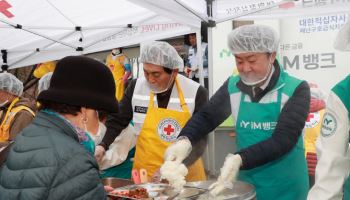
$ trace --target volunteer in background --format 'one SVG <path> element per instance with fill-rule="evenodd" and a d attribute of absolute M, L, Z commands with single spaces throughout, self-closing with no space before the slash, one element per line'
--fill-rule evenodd
<path fill-rule="evenodd" d="M 188 58 L 186 64 L 185 62 L 185 67 L 184 71 L 187 76 L 191 79 L 199 83 L 199 76 L 200 78 L 199 71 L 199 62 L 197 47 L 197 42 L 196 35 L 195 33 L 191 33 L 190 35 L 189 33 L 189 40 L 190 46 L 188 50 Z M 205 88 L 208 88 L 208 47 L 207 43 L 203 42 L 202 41 L 201 47 L 202 49 L 200 53 L 200 56 L 202 56 L 203 66 L 203 72 Z"/>
<path fill-rule="evenodd" d="M 1 122 L 0 127 L 0 142 L 10 141 L 14 140 L 18 133 L 22 131 L 33 119 L 35 115 L 36 107 L 29 99 L 22 97 L 23 90 L 23 86 L 22 82 L 13 75 L 7 72 L 2 72 L 0 75 L 0 118 Z"/>
<path fill-rule="evenodd" d="M 116 87 L 116 97 L 118 101 L 122 100 L 124 94 L 124 90 L 128 81 L 128 79 L 131 75 L 131 67 L 129 63 L 128 59 L 124 53 L 122 52 L 122 48 L 116 48 L 112 50 L 112 51 L 107 57 L 106 61 L 106 65 L 108 66 L 112 73 L 115 81 Z"/>

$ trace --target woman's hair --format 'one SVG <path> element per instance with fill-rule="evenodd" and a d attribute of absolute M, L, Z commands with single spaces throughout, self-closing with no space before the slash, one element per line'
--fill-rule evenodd
<path fill-rule="evenodd" d="M 45 100 L 41 100 L 43 101 L 40 101 L 40 105 L 38 109 L 40 110 L 47 109 L 54 111 L 61 114 L 70 114 L 76 116 L 79 114 L 77 113 L 81 111 L 81 106 L 77 106 L 59 103 L 54 102 Z M 98 110 L 98 116 L 100 121 L 106 120 L 108 113 L 107 111 L 102 110 Z M 91 109 L 93 109 L 92 107 Z"/>
<path fill-rule="evenodd" d="M 38 109 L 39 110 L 47 109 L 63 114 L 70 114 L 76 116 L 81 110 L 81 106 L 78 106 L 70 105 L 62 103 L 58 103 L 46 100 L 42 100 L 40 101 L 40 105 Z"/>

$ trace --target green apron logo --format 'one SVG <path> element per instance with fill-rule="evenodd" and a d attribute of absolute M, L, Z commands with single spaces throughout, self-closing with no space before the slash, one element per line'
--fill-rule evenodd
<path fill-rule="evenodd" d="M 278 122 L 262 122 L 248 121 L 241 120 L 240 124 L 239 122 L 241 128 L 247 129 L 258 130 L 263 130 L 267 131 L 270 130 L 274 130 L 277 123 Z"/>
<path fill-rule="evenodd" d="M 322 128 L 321 131 L 321 135 L 324 137 L 328 137 L 332 136 L 335 132 L 337 128 L 337 122 L 335 118 L 332 114 L 328 113 L 325 113 L 323 120 Z"/>

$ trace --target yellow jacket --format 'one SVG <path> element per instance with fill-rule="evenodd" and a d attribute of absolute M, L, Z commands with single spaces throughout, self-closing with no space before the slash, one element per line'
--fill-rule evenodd
<path fill-rule="evenodd" d="M 53 72 L 56 66 L 56 61 L 50 61 L 48 62 L 42 63 L 38 65 L 36 69 L 34 70 L 33 74 L 35 77 L 40 79 L 43 76 L 47 73 L 49 72 Z"/>

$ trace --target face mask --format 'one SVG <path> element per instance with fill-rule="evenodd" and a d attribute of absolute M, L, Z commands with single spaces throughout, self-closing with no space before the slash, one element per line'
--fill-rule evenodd
<path fill-rule="evenodd" d="M 241 81 L 245 84 L 249 86 L 253 86 L 261 83 L 266 80 L 269 76 L 272 70 L 270 69 L 272 69 L 272 65 L 271 60 L 272 57 L 270 56 L 269 60 L 268 71 L 264 77 L 260 79 L 258 78 L 254 79 L 256 78 L 250 78 L 246 77 L 241 73 L 240 75 Z"/>
<path fill-rule="evenodd" d="M 0 107 L 4 107 L 8 102 L 8 100 L 7 100 L 2 103 L 0 103 Z"/>
<path fill-rule="evenodd" d="M 165 88 L 162 90 L 161 90 L 154 85 L 153 85 L 148 82 L 147 83 L 151 91 L 155 94 L 159 94 L 164 92 L 168 90 L 172 84 L 173 80 L 173 77 L 174 73 L 172 72 L 171 76 L 167 85 L 166 88 Z"/>
<path fill-rule="evenodd" d="M 102 140 L 105 135 L 107 128 L 102 122 L 99 122 L 99 127 L 96 135 L 94 140 L 96 144 L 99 144 Z"/>

